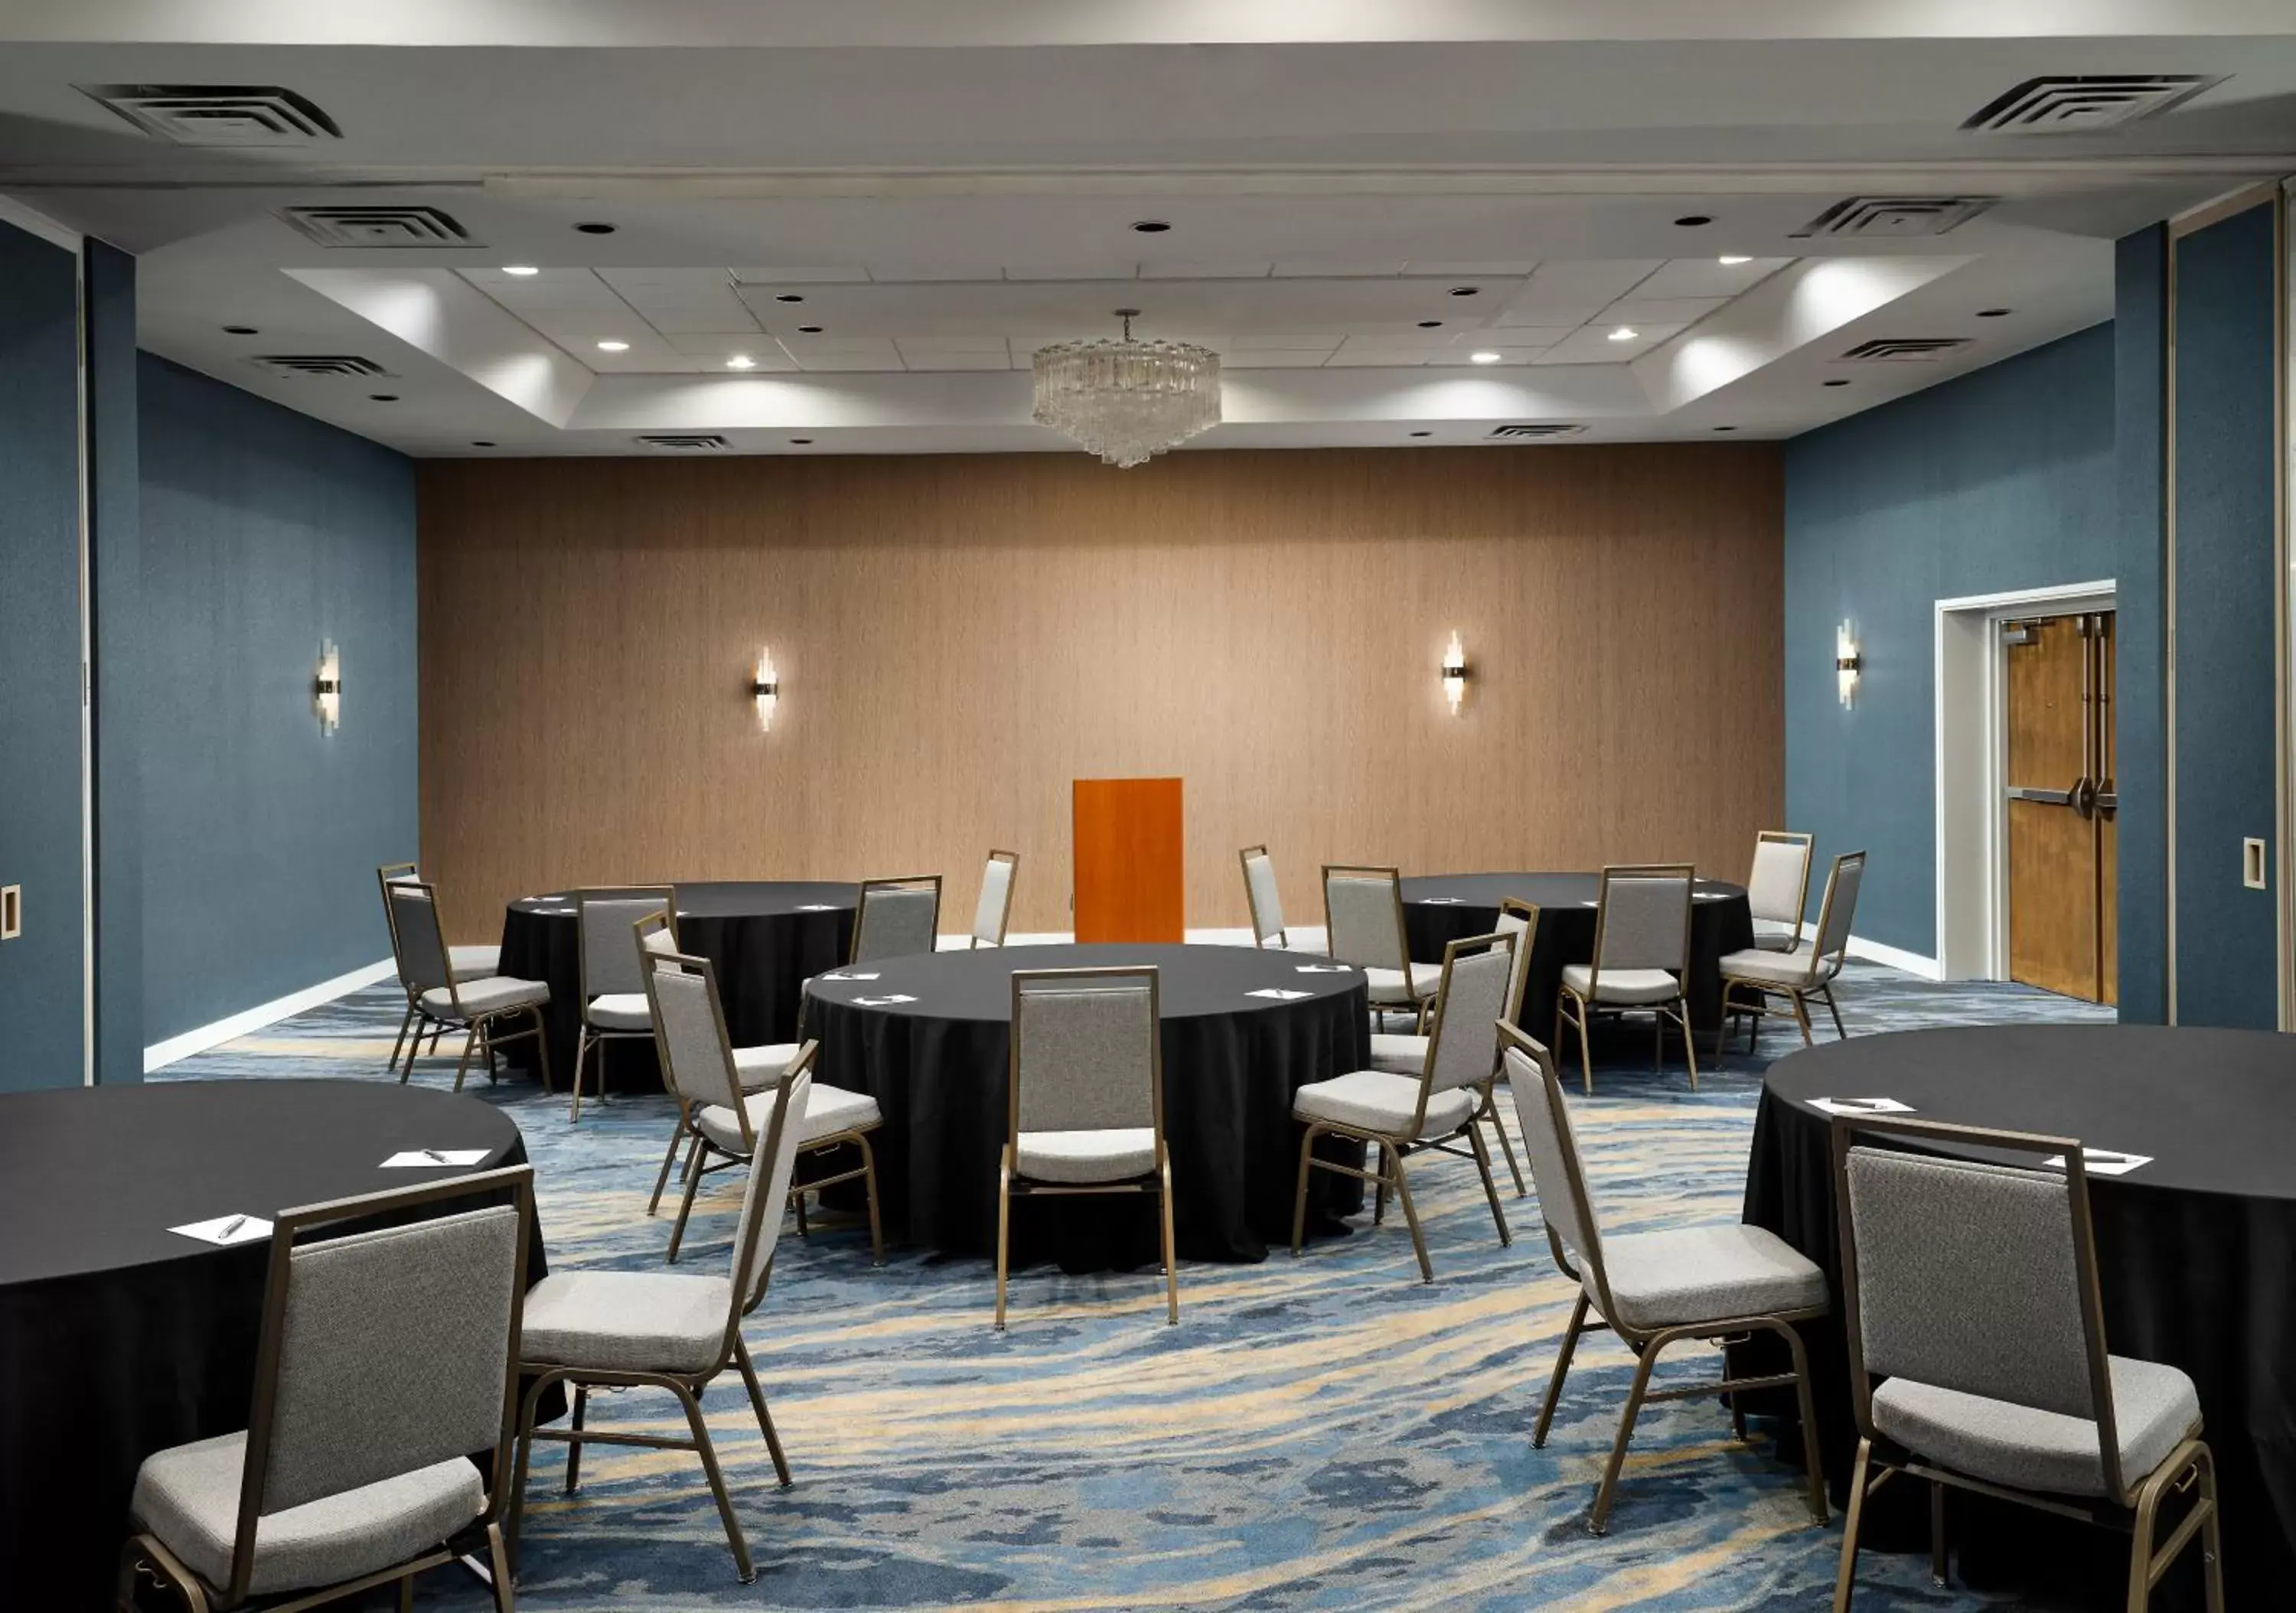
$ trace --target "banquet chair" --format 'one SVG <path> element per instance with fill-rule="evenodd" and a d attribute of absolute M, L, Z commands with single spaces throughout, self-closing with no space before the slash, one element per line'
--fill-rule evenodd
<path fill-rule="evenodd" d="M 570 1122 L 579 1124 L 585 1070 L 594 1046 L 596 1051 L 598 1103 L 605 1103 L 605 1048 L 610 1040 L 651 1038 L 653 1035 L 632 927 L 647 913 L 675 913 L 675 889 L 668 886 L 619 886 L 576 890 L 580 1026 L 570 1110 Z"/>
<path fill-rule="evenodd" d="M 793 1482 L 755 1367 L 742 1335 L 742 1322 L 763 1301 L 807 1109 L 816 1044 L 807 1044 L 774 1095 L 759 1151 L 746 1187 L 727 1276 L 586 1269 L 551 1272 L 528 1293 L 519 1364 L 525 1381 L 507 1530 L 515 1553 L 534 1440 L 567 1443 L 566 1494 L 578 1488 L 581 1446 L 593 1443 L 697 1453 L 725 1527 L 742 1584 L 754 1583 L 756 1576 L 701 1408 L 701 1395 L 730 1364 L 738 1367 L 782 1487 Z M 592 1388 L 659 1388 L 676 1395 L 685 1417 L 691 1437 L 586 1427 L 587 1397 Z M 544 1393 L 562 1382 L 574 1386 L 572 1414 L 564 1428 L 537 1426 L 537 1407 Z M 663 977 L 678 1001 L 697 1003 L 700 978 L 689 974 Z"/>
<path fill-rule="evenodd" d="M 1017 873 L 1017 853 L 993 849 L 988 855 L 970 938 L 971 948 L 1003 946 L 1008 925 L 1013 885 Z"/>
<path fill-rule="evenodd" d="M 1398 868 L 1354 865 L 1324 865 L 1323 880 L 1329 952 L 1332 958 L 1363 969 L 1368 980 L 1374 1030 L 1382 1027 L 1388 1011 L 1412 1013 L 1418 1029 L 1424 1031 L 1428 1008 L 1442 972 L 1442 964 L 1411 962 Z"/>
<path fill-rule="evenodd" d="M 1158 1198 L 1168 1325 L 1179 1318 L 1170 1166 L 1164 1126 L 1160 976 L 1154 965 L 1015 970 L 1011 978 L 1006 1137 L 1000 1155 L 994 1326 L 1004 1330 L 1013 1198 L 1140 1192 Z"/>
<path fill-rule="evenodd" d="M 1275 874 L 1267 847 L 1264 844 L 1242 848 L 1239 853 L 1255 946 L 1296 950 L 1284 921 Z"/>
<path fill-rule="evenodd" d="M 643 959 L 644 988 L 665 1082 L 679 1106 L 679 1130 L 671 1140 L 671 1158 L 683 1140 L 687 1152 L 682 1201 L 665 1256 L 674 1265 L 701 1179 L 710 1171 L 754 1163 L 758 1144 L 801 1047 L 734 1049 L 727 1034 L 714 970 L 706 959 L 649 946 Z M 882 1265 L 883 1249 L 874 1157 L 869 1136 L 884 1124 L 875 1099 L 815 1081 L 792 1145 L 799 1155 L 824 1158 L 847 1144 L 857 1149 L 861 1163 L 851 1170 L 792 1183 L 788 1194 L 804 1234 L 807 1196 L 852 1180 L 864 1181 L 874 1264 Z M 671 1164 L 667 1158 L 656 1184 L 652 1214 Z"/>
<path fill-rule="evenodd" d="M 2194 1383 L 2175 1366 L 2108 1354 L 2083 1151 L 2075 1140 L 1862 1115 L 1833 1119 L 1833 1161 L 1852 1404 L 1858 1436 L 1833 1608 L 1848 1613 L 1866 1501 L 1900 1472 L 1930 1486 L 1932 1582 L 1943 1587 L 1947 1577 L 1946 1494 L 1952 1487 L 2130 1534 L 2127 1608 L 2143 1613 L 2159 1580 L 2200 1534 L 2209 1609 L 2223 1613 L 2217 1479 Z M 2159 1541 L 2161 1503 L 2177 1493 L 2194 1496 L 2167 1542 Z M 2022 1158 L 2016 1166 L 1939 1157 L 1938 1150 L 1973 1149 Z"/>
<path fill-rule="evenodd" d="M 1301 1253 L 1311 1169 L 1352 1175 L 1375 1183 L 1374 1225 L 1382 1220 L 1387 1192 L 1393 1190 L 1406 1216 L 1423 1281 L 1432 1282 L 1431 1264 L 1407 1181 L 1406 1159 L 1415 1152 L 1436 1151 L 1474 1160 L 1503 1245 L 1512 1240 L 1477 1123 L 1494 1067 L 1495 1029 L 1505 1013 L 1520 936 L 1496 934 L 1455 940 L 1447 945 L 1425 1057 L 1415 1077 L 1368 1069 L 1300 1086 L 1294 1093 L 1292 1118 L 1304 1123 L 1295 1195 L 1292 1255 Z M 1372 1171 L 1315 1157 L 1314 1144 L 1327 1134 L 1377 1148 L 1380 1168 Z M 1463 1137 L 1472 1151 L 1463 1155 L 1456 1145 Z"/>
<path fill-rule="evenodd" d="M 1611 865 L 1603 869 L 1592 962 L 1565 965 L 1557 998 L 1555 1039 L 1559 1044 L 1565 1023 L 1575 1025 L 1582 1058 L 1582 1077 L 1587 1093 L 1594 1092 L 1588 1025 L 1596 1015 L 1648 1009 L 1654 1019 L 1654 1071 L 1661 1068 L 1664 1025 L 1672 1017 L 1682 1031 L 1692 1092 L 1697 1091 L 1698 1075 L 1685 984 L 1688 971 L 1694 871 L 1690 864 Z"/>
<path fill-rule="evenodd" d="M 248 1428 L 149 1454 L 138 1469 L 129 1508 L 132 1534 L 121 1552 L 116 1605 L 133 1609 L 139 1578 L 152 1578 L 200 1613 L 254 1604 L 288 1613 L 398 1581 L 401 1608 L 410 1605 L 414 1576 L 484 1551 L 498 1613 L 515 1606 L 501 1520 L 518 1404 L 517 1359 L 533 1213 L 531 1167 L 522 1166 L 282 1211 L 274 1218 Z M 447 1214 L 438 1208 L 452 1200 L 502 1200 Z M 488 1477 L 470 1460 L 477 1451 L 492 1453 Z"/>
<path fill-rule="evenodd" d="M 1521 1006 L 1536 938 L 1539 910 L 1536 905 L 1511 897 L 1502 898 L 1495 933 L 1513 937 L 1515 944 L 1512 977 L 1505 1006 L 1499 1017 L 1512 1022 L 1520 1022 Z M 1375 1033 L 1371 1037 L 1370 1069 L 1414 1077 L 1423 1068 L 1429 1041 L 1425 1036 Z M 1495 1101 L 1495 1090 L 1500 1069 L 1498 1052 L 1495 1043 L 1491 1073 L 1483 1084 L 1477 1120 L 1489 1124 L 1505 1156 L 1519 1198 L 1527 1192 L 1525 1181 Z"/>
<path fill-rule="evenodd" d="M 861 885 L 849 962 L 855 964 L 887 958 L 931 953 L 937 949 L 941 879 L 937 875 L 870 880 Z"/>
<path fill-rule="evenodd" d="M 549 1080 L 547 1035 L 543 1010 L 550 1001 L 548 983 L 499 976 L 455 979 L 439 924 L 434 888 L 417 879 L 388 880 L 384 888 L 395 965 L 409 1001 L 409 1021 L 416 1045 L 427 1031 L 434 1041 L 447 1030 L 463 1030 L 466 1037 L 455 1074 L 455 1091 L 462 1090 L 473 1052 L 483 1047 L 489 1079 L 496 1077 L 496 1048 L 504 1043 L 532 1038 L 537 1043 L 537 1066 L 546 1091 Z M 497 1033 L 496 1024 L 515 1016 L 530 1018 L 530 1028 L 504 1036 Z M 398 1072 L 402 1085 L 411 1077 L 415 1049 L 410 1045 Z"/>
<path fill-rule="evenodd" d="M 500 946 L 472 945 L 448 946 L 447 954 L 453 978 L 466 981 L 492 977 L 500 971 Z M 387 927 L 395 922 L 395 914 L 389 896 L 389 886 L 394 882 L 420 880 L 416 864 L 409 862 L 381 865 L 376 872 L 381 890 Z M 386 1066 L 386 1073 L 396 1069 L 409 1030 L 417 1018 L 411 991 L 408 1004 L 390 1060 Z M 432 1052 L 436 1053 L 438 1036 L 442 1033 L 433 1028 Z M 402 971 L 399 980 L 403 988 L 408 984 Z M 394 959 L 397 951 L 394 937 Z"/>
<path fill-rule="evenodd" d="M 1831 1306 L 1822 1270 L 1767 1229 L 1742 1224 L 1668 1228 L 1611 1237 L 1601 1227 L 1554 1061 L 1548 1050 L 1510 1021 L 1498 1026 L 1508 1085 L 1525 1140 L 1552 1257 L 1578 1290 L 1533 1433 L 1533 1448 L 1544 1448 L 1578 1339 L 1588 1331 L 1609 1328 L 1636 1357 L 1636 1369 L 1587 1521 L 1590 1534 L 1605 1535 L 1624 1462 L 1642 1408 L 1647 1402 L 1729 1396 L 1736 1437 L 1747 1437 L 1742 1394 L 1791 1386 L 1797 1391 L 1810 1511 L 1821 1527 L 1828 1517 L 1806 1350 L 1796 1324 L 1823 1317 Z M 1726 1345 L 1758 1331 L 1783 1339 L 1792 1366 L 1788 1373 L 1734 1377 L 1726 1355 L 1720 1380 L 1652 1389 L 1652 1371 L 1667 1347 L 1688 1339 Z"/>
<path fill-rule="evenodd" d="M 1787 831 L 1759 831 L 1747 888 L 1756 949 L 1789 953 L 1798 946 L 1801 938 L 1814 838 L 1809 834 Z"/>
<path fill-rule="evenodd" d="M 1728 1025 L 1741 1016 L 1749 1021 L 1749 1052 L 1754 1048 L 1761 1020 L 1774 1000 L 1783 1000 L 1791 1009 L 1806 1046 L 1815 1043 L 1806 1002 L 1814 996 L 1827 1006 L 1839 1038 L 1847 1038 L 1832 986 L 1844 965 L 1866 853 L 1860 851 L 1837 856 L 1830 872 L 1814 937 L 1784 953 L 1758 947 L 1726 954 L 1718 961 L 1723 989 L 1715 1039 L 1716 1056 L 1718 1060 Z"/>

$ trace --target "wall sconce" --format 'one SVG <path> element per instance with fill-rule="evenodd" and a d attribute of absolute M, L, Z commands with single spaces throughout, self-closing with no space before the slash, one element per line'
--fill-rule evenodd
<path fill-rule="evenodd" d="M 757 660 L 752 686 L 760 732 L 769 732 L 772 719 L 778 700 L 778 677 L 773 665 L 769 651 L 761 649 Z"/>
<path fill-rule="evenodd" d="M 1862 667 L 1862 658 L 1850 625 L 1845 620 L 1837 626 L 1836 666 L 1840 703 L 1845 709 L 1852 707 Z"/>
<path fill-rule="evenodd" d="M 1461 709 L 1469 671 L 1460 635 L 1455 629 L 1442 654 L 1441 673 L 1443 691 L 1452 715 L 1456 716 Z"/>
<path fill-rule="evenodd" d="M 332 640 L 324 641 L 320 648 L 315 680 L 315 706 L 322 735 L 332 735 L 339 727 L 342 686 L 340 653 L 337 646 Z"/>

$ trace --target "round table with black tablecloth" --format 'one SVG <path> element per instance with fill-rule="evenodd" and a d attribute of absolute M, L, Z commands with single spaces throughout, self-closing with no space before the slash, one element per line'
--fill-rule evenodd
<path fill-rule="evenodd" d="M 0 1584 L 52 1593 L 20 1604 L 58 1613 L 107 1608 L 137 1468 L 151 1453 L 248 1427 L 270 1241 L 219 1248 L 166 1230 L 226 1214 L 270 1216 L 281 1209 L 409 1186 L 525 1161 L 524 1142 L 512 1121 L 482 1101 L 397 1084 L 267 1079 L 62 1089 L 0 1097 Z M 482 1163 L 460 1168 L 381 1169 L 393 1152 L 422 1149 L 486 1149 Z M 530 1281 L 546 1272 L 538 1226 L 528 1256 Z"/>
<path fill-rule="evenodd" d="M 717 976 L 729 1034 L 738 1047 L 793 1040 L 804 980 L 839 965 L 849 955 L 859 888 L 852 883 L 821 881 L 709 881 L 676 884 L 678 945 L 710 961 Z M 512 901 L 505 911 L 499 969 L 507 977 L 547 981 L 553 995 L 546 1012 L 554 1088 L 569 1089 L 579 1037 L 580 968 L 576 904 L 572 893 L 555 893 Z M 605 1055 L 609 1085 L 620 1089 L 660 1090 L 659 1063 L 650 1040 L 613 1038 Z M 522 1069 L 531 1069 L 532 1042 L 506 1043 L 500 1055 Z"/>
<path fill-rule="evenodd" d="M 2153 1157 L 2128 1175 L 2088 1175 L 2108 1347 L 2115 1354 L 2175 1364 L 2194 1380 L 2221 1486 L 2228 1594 L 2234 1609 L 2283 1605 L 2296 1577 L 2296 1039 L 2265 1032 L 2113 1025 L 1957 1028 L 1871 1036 L 1795 1052 L 1772 1068 L 1758 1114 L 1744 1208 L 1746 1221 L 1772 1230 L 1824 1268 L 1837 1299 L 1837 1321 L 1808 1327 L 1822 1449 L 1840 1498 L 1856 1443 L 1839 1314 L 1839 1262 L 1828 1114 L 1809 1106 L 1810 1098 L 1888 1097 L 1912 1106 L 1918 1118 L 2075 1138 L 2087 1146 Z M 2077 1530 L 2061 1538 L 2039 1513 L 1974 1502 L 1955 1539 L 1971 1554 L 1972 1576 L 2013 1584 L 2042 1557 L 2074 1553 L 2125 1567 L 2128 1547 Z M 1880 1518 L 1874 1540 L 1915 1550 L 1927 1541 L 1923 1517 Z M 2196 1550 L 2178 1567 L 2169 1605 L 2188 1605 Z M 1916 1486 L 1897 1502 L 1903 1512 L 1923 1513 Z"/>
<path fill-rule="evenodd" d="M 814 982 L 809 1026 L 821 1041 L 820 1079 L 875 1096 L 888 1121 L 876 1151 L 886 1227 L 918 1246 L 971 1256 L 993 1254 L 999 1153 L 1006 1138 L 1011 974 L 1017 970 L 1152 964 L 1159 968 L 1166 1123 L 1178 1249 L 1185 1258 L 1256 1261 L 1290 1237 L 1301 1129 L 1290 1117 L 1298 1087 L 1368 1067 L 1368 995 L 1361 971 L 1300 954 L 1234 946 L 1108 944 L 1020 946 L 882 961 Z M 1153 1211 L 1129 1199 L 1062 1196 L 1016 1203 L 1013 1226 L 1014 1261 L 1050 1257 L 1071 1270 L 1128 1268 L 1159 1261 Z M 1310 1184 L 1311 1223 L 1322 1227 L 1362 1205 L 1360 1181 L 1316 1171 Z M 1361 1150 L 1331 1139 L 1329 1158 L 1360 1164 Z"/>
<path fill-rule="evenodd" d="M 1421 876 L 1401 880 L 1407 941 L 1414 962 L 1439 962 L 1447 942 L 1495 930 L 1503 898 L 1513 897 L 1540 908 L 1538 929 L 1525 980 L 1520 1025 L 1544 1043 L 1554 1036 L 1556 1003 L 1563 966 L 1591 960 L 1601 886 L 1600 874 L 1583 872 L 1518 872 Z M 1718 961 L 1724 954 L 1753 946 L 1752 923 L 1744 887 L 1701 879 L 1693 888 L 1689 973 L 1685 985 L 1693 1025 L 1711 1031 L 1718 1021 L 1721 988 Z"/>

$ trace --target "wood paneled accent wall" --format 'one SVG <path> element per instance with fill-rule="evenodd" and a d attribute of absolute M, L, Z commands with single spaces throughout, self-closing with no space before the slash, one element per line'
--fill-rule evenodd
<path fill-rule="evenodd" d="M 945 873 L 958 928 L 992 845 L 1020 852 L 1014 931 L 1068 929 L 1070 786 L 1075 777 L 1176 774 L 1185 779 L 1191 926 L 1247 925 L 1236 847 L 1267 842 L 1294 924 L 1319 924 L 1323 862 L 1398 863 L 1407 872 L 1592 867 L 1606 861 L 1680 859 L 1742 880 L 1756 830 L 1779 825 L 1783 802 L 1782 486 L 1778 454 L 1761 444 L 1186 453 L 1122 472 L 1072 453 L 981 456 L 428 462 L 420 477 L 422 857 L 458 939 L 492 938 L 507 897 L 589 881 Z M 759 647 L 770 646 L 782 692 L 771 733 L 759 733 L 747 684 Z M 1438 681 L 1439 652 L 1456 628 L 1472 668 L 1464 712 L 1449 715 Z"/>

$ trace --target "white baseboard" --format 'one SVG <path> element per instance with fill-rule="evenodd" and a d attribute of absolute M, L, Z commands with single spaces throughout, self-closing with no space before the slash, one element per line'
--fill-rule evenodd
<path fill-rule="evenodd" d="M 1942 980 L 1943 975 L 1939 960 L 1852 935 L 1847 945 L 1849 956 L 1887 965 L 1928 980 Z"/>
<path fill-rule="evenodd" d="M 388 958 L 144 1048 L 143 1069 L 148 1074 L 193 1055 L 395 976 L 394 962 Z"/>

